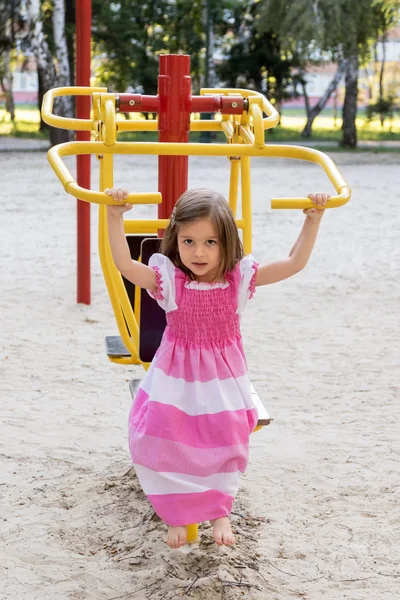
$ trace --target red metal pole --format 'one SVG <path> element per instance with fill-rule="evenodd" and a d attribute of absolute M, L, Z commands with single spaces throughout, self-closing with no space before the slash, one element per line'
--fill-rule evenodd
<path fill-rule="evenodd" d="M 159 107 L 159 142 L 175 142 L 184 143 L 189 141 L 191 97 L 190 57 L 186 55 L 161 55 L 158 83 Z M 180 195 L 187 189 L 188 179 L 188 157 L 178 156 L 160 156 L 158 161 L 159 169 L 158 188 L 162 195 L 163 201 L 158 210 L 159 219 L 169 218 L 176 202 Z"/>
<path fill-rule="evenodd" d="M 90 304 L 91 295 L 90 288 L 91 283 L 90 278 L 90 203 L 77 200 L 77 303 Z M 91 17 L 92 11 L 91 0 L 76 0 L 76 86 L 90 86 L 91 42 Z M 91 155 L 79 155 L 77 159 L 77 184 L 90 190 Z M 76 96 L 76 118 L 90 119 L 90 104 L 91 100 L 89 96 Z M 90 132 L 82 131 L 76 131 L 76 141 L 90 141 Z"/>

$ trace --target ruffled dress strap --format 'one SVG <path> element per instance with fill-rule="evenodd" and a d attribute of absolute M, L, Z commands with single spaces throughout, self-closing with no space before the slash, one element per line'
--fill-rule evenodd
<path fill-rule="evenodd" d="M 226 275 L 226 279 L 231 282 L 233 295 L 235 302 L 235 307 L 237 314 L 241 314 L 244 310 L 249 299 L 251 299 L 254 295 L 256 287 L 256 277 L 258 268 L 258 264 L 252 255 L 248 255 L 239 261 L 235 268 Z"/>
<path fill-rule="evenodd" d="M 159 253 L 155 253 L 150 257 L 149 266 L 155 271 L 157 282 L 157 289 L 155 293 L 150 290 L 147 290 L 150 296 L 157 301 L 160 307 L 167 312 L 170 312 L 177 309 L 178 307 L 176 300 L 176 278 L 180 279 L 181 270 L 177 269 L 169 258 Z"/>

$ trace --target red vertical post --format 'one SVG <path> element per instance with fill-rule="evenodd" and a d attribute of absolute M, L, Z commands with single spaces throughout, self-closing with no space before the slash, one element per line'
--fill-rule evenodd
<path fill-rule="evenodd" d="M 159 142 L 168 142 L 186 143 L 189 141 L 190 121 L 191 95 L 190 56 L 186 55 L 161 55 L 160 60 L 158 84 L 159 106 Z M 159 219 L 169 218 L 176 202 L 180 195 L 187 189 L 188 181 L 188 157 L 180 156 L 159 156 L 158 164 L 159 168 L 158 189 L 161 193 L 163 200 L 158 210 Z"/>
<path fill-rule="evenodd" d="M 90 203 L 77 200 L 77 303 L 90 304 L 91 291 L 90 270 Z M 91 0 L 76 0 L 76 86 L 90 86 L 91 66 L 91 17 L 92 13 Z M 90 190 L 91 155 L 79 155 L 77 159 L 77 184 Z M 76 96 L 76 118 L 90 119 L 91 96 Z M 90 141 L 90 132 L 82 131 L 76 131 L 76 141 Z"/>

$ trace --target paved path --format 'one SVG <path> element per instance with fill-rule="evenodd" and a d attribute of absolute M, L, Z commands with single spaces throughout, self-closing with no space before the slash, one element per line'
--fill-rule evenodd
<path fill-rule="evenodd" d="M 49 141 L 45 140 L 25 138 L 16 138 L 8 136 L 0 136 L 0 152 L 19 151 L 47 151 L 49 148 Z M 358 141 L 358 148 L 383 149 L 396 149 L 400 151 L 400 141 Z M 292 145 L 300 145 L 310 147 L 320 148 L 329 147 L 330 152 L 337 142 L 332 141 L 311 141 L 313 140 L 305 142 L 301 141 L 290 142 L 286 141 L 285 144 Z M 271 142 L 274 144 L 280 144 L 284 142 Z"/>
<path fill-rule="evenodd" d="M 319 149 L 329 148 L 330 152 L 336 145 L 339 150 L 339 143 L 333 140 L 329 141 L 313 140 L 308 141 L 290 141 L 268 142 L 273 145 L 277 144 L 296 145 L 308 147 L 321 148 Z M 357 145 L 358 149 L 396 149 L 400 151 L 400 140 L 386 141 L 367 141 L 361 140 L 363 141 L 358 141 Z M 346 149 L 347 152 L 352 150 Z"/>
<path fill-rule="evenodd" d="M 0 152 L 17 151 L 47 151 L 49 148 L 49 141 L 45 140 L 25 138 L 21 138 L 6 136 L 0 136 Z"/>

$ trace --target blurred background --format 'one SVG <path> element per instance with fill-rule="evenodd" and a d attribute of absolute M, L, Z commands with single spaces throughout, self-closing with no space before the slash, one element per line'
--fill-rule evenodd
<path fill-rule="evenodd" d="M 92 85 L 102 85 L 113 91 L 153 94 L 157 92 L 158 56 L 163 53 L 185 53 L 191 56 L 193 94 L 203 87 L 233 87 L 253 89 L 263 93 L 282 115 L 280 125 L 268 133 L 268 141 L 288 141 L 354 148 L 369 142 L 395 149 L 400 140 L 400 0 L 248 0 L 124 0 L 117 2 L 92 1 Z M 0 136 L 49 138 L 49 130 L 41 120 L 39 110 L 44 92 L 53 87 L 75 85 L 75 40 L 76 8 L 74 0 L 0 0 Z M 71 100 L 65 97 L 55 108 L 59 115 L 72 116 L 75 108 Z M 157 133 L 124 133 L 118 139 L 155 139 Z M 69 134 L 58 130 L 53 136 L 53 144 Z M 151 115 L 130 114 L 119 118 L 155 118 Z M 193 133 L 190 140 L 194 142 L 199 134 Z"/>

